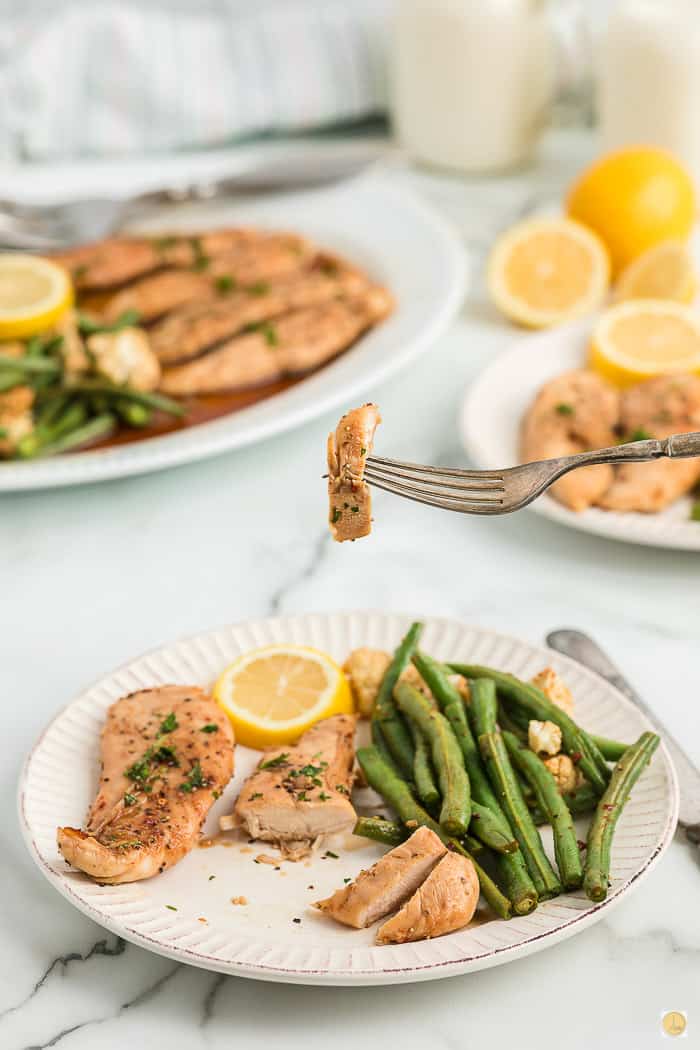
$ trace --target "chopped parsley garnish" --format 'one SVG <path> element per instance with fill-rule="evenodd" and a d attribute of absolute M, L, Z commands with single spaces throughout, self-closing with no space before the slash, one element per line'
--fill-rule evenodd
<path fill-rule="evenodd" d="M 153 760 L 158 764 L 173 766 L 180 765 L 174 748 L 167 745 L 161 745 L 153 752 Z"/>
<path fill-rule="evenodd" d="M 652 436 L 644 427 L 639 427 L 632 432 L 627 440 L 633 442 L 637 441 L 648 440 L 652 438 Z"/>
<path fill-rule="evenodd" d="M 213 733 L 218 731 L 219 727 L 218 725 L 213 723 L 209 723 L 201 727 L 200 731 L 208 734 Z"/>
<path fill-rule="evenodd" d="M 213 874 L 208 877 L 208 881 L 211 881 L 215 879 L 217 877 Z"/>
<path fill-rule="evenodd" d="M 193 270 L 200 271 L 207 269 L 210 263 L 210 259 L 204 252 L 200 238 L 194 237 L 189 240 L 193 254 Z"/>
<path fill-rule="evenodd" d="M 134 805 L 137 801 L 136 795 L 126 792 L 123 797 L 124 805 L 128 807 Z"/>
<path fill-rule="evenodd" d="M 350 507 L 351 513 L 355 514 L 359 512 L 359 506 L 355 505 Z"/>
<path fill-rule="evenodd" d="M 330 850 L 326 850 L 324 854 L 324 857 L 326 857 L 334 859 L 339 859 L 338 855 Z"/>
<path fill-rule="evenodd" d="M 199 761 L 196 761 L 193 766 L 187 778 L 180 786 L 180 790 L 189 793 L 197 789 L 208 786 L 209 780 L 204 775 Z"/>
<path fill-rule="evenodd" d="M 178 723 L 174 713 L 170 712 L 161 723 L 159 731 L 160 734 L 164 734 L 172 732 L 178 728 Z"/>
<path fill-rule="evenodd" d="M 252 801 L 263 797 L 262 793 L 260 792 L 255 792 L 249 797 L 249 801 Z"/>
<path fill-rule="evenodd" d="M 222 274 L 216 278 L 215 283 L 216 289 L 219 294 L 227 294 L 236 290 L 237 283 L 234 277 L 229 274 Z"/>
<path fill-rule="evenodd" d="M 331 796 L 324 791 L 321 791 L 319 795 L 319 799 L 324 802 L 331 798 Z"/>
<path fill-rule="evenodd" d="M 565 403 L 560 403 L 556 405 L 556 412 L 563 416 L 570 416 L 574 415 L 574 408 L 571 404 Z"/>
<path fill-rule="evenodd" d="M 176 907 L 169 904 L 166 904 L 165 907 L 170 910 L 175 911 L 179 910 Z"/>
<path fill-rule="evenodd" d="M 297 796 L 297 801 L 308 801 L 308 799 L 305 791 L 301 791 Z"/>
<path fill-rule="evenodd" d="M 267 769 L 280 767 L 286 763 L 289 757 L 289 753 L 283 752 L 273 758 L 259 764 L 259 769 Z"/>
<path fill-rule="evenodd" d="M 125 771 L 125 775 L 130 779 L 137 782 L 142 782 L 147 780 L 151 771 L 150 760 L 150 755 L 143 759 L 134 763 Z"/>
<path fill-rule="evenodd" d="M 298 924 L 302 923 L 301 922 L 301 918 L 300 918 L 296 917 L 298 918 L 293 918 L 293 923 Z"/>
<path fill-rule="evenodd" d="M 248 286 L 246 290 L 250 294 L 256 296 L 261 296 L 267 294 L 270 289 L 269 283 L 264 281 L 258 281 Z"/>
<path fill-rule="evenodd" d="M 336 507 L 333 512 L 331 519 L 331 523 L 334 524 L 338 522 L 342 516 L 342 511 Z"/>
<path fill-rule="evenodd" d="M 361 456 L 365 456 L 367 452 L 367 448 L 366 447 L 362 447 L 360 451 Z"/>
<path fill-rule="evenodd" d="M 351 882 L 353 880 L 349 877 L 347 877 L 343 879 L 344 884 L 347 884 Z"/>
<path fill-rule="evenodd" d="M 342 784 L 337 784 L 334 789 L 339 793 L 346 795 L 350 794 L 346 786 Z"/>

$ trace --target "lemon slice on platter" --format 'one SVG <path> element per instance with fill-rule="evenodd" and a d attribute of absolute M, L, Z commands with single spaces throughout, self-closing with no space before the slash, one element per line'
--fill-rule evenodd
<path fill-rule="evenodd" d="M 598 308 L 605 298 L 609 283 L 609 262 L 605 248 L 597 236 L 579 223 L 562 218 L 528 220 L 513 227 L 498 239 L 490 255 L 487 277 L 489 291 L 496 306 L 511 320 L 531 328 L 544 328 L 567 321 Z"/>
<path fill-rule="evenodd" d="M 24 339 L 53 326 L 73 304 L 73 291 L 69 276 L 64 269 L 47 259 L 35 256 L 3 252 L 0 256 L 0 340 Z"/>
<path fill-rule="evenodd" d="M 697 280 L 693 263 L 689 250 L 681 241 L 670 240 L 661 243 L 645 252 L 626 267 L 621 274 L 615 287 L 614 299 L 618 302 L 634 299 L 659 299 L 687 303 L 693 302 L 697 289 Z"/>
<path fill-rule="evenodd" d="M 590 348 L 590 365 L 598 373 L 616 385 L 623 387 L 661 375 L 694 373 L 700 375 L 700 316 L 690 307 L 674 302 L 651 299 L 627 301 L 611 308 L 602 315 L 593 331 Z"/>
<path fill-rule="evenodd" d="M 335 714 L 352 712 L 353 704 L 349 683 L 341 668 L 330 656 L 313 648 L 290 645 L 264 647 L 243 654 L 223 671 L 214 688 L 213 696 L 231 719 L 237 742 L 256 749 L 293 742 L 317 721 Z"/>

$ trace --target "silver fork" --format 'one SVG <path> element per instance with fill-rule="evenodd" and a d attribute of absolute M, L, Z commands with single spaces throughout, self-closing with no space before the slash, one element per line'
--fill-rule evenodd
<path fill-rule="evenodd" d="M 501 470 L 468 470 L 430 466 L 372 456 L 366 460 L 365 479 L 370 485 L 422 503 L 461 513 L 494 515 L 509 513 L 527 506 L 559 478 L 570 471 L 585 466 L 649 461 L 661 458 L 688 458 L 700 456 L 700 431 L 670 436 L 661 440 L 642 440 L 559 458 L 539 461 Z"/>

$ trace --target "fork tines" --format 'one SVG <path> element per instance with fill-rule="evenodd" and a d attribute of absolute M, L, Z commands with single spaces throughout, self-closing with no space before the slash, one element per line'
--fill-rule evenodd
<path fill-rule="evenodd" d="M 486 512 L 494 512 L 504 501 L 505 489 L 502 471 L 475 471 L 429 466 L 378 457 L 370 457 L 365 464 L 365 479 L 370 485 L 407 497 L 416 501 L 451 510 L 478 513 L 481 508 Z"/>

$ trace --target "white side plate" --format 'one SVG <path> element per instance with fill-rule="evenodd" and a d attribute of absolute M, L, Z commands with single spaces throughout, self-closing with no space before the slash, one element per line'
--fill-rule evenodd
<path fill-rule="evenodd" d="M 24 767 L 19 788 L 20 823 L 32 857 L 50 883 L 77 908 L 113 932 L 141 946 L 181 961 L 227 974 L 305 984 L 370 985 L 434 979 L 489 967 L 544 949 L 594 923 L 634 889 L 670 844 L 677 817 L 678 789 L 670 759 L 662 746 L 638 783 L 620 819 L 613 846 L 612 883 L 607 901 L 594 905 L 579 892 L 544 903 L 532 914 L 505 922 L 480 913 L 480 923 L 445 937 L 399 946 L 373 946 L 375 929 L 356 931 L 339 926 L 310 907 L 311 902 L 328 895 L 380 856 L 384 848 L 352 837 L 307 861 L 276 866 L 253 862 L 257 854 L 276 854 L 262 843 L 196 848 L 174 868 L 148 881 L 122 886 L 100 886 L 68 867 L 56 851 L 56 826 L 81 824 L 97 783 L 99 735 L 108 706 L 125 693 L 162 682 L 211 684 L 226 663 L 252 647 L 283 642 L 314 645 L 342 660 L 351 648 L 363 645 L 392 649 L 410 624 L 409 617 L 375 612 L 297 615 L 230 626 L 172 644 L 139 658 L 96 683 L 61 712 L 38 740 Z M 427 618 L 422 643 L 427 651 L 442 659 L 469 660 L 509 670 L 527 679 L 547 664 L 561 671 L 575 694 L 577 719 L 586 727 L 607 736 L 633 742 L 649 725 L 643 715 L 623 696 L 597 676 L 564 657 L 492 631 L 468 627 L 456 621 Z M 256 760 L 257 753 L 237 747 L 235 777 L 210 814 L 204 833 L 214 835 L 220 814 L 230 812 L 242 782 Z M 246 897 L 246 905 L 230 903 L 233 897 Z M 544 836 L 551 855 L 551 837 Z"/>
<path fill-rule="evenodd" d="M 460 423 L 462 442 L 472 464 L 481 469 L 505 468 L 519 463 L 518 446 L 520 424 L 537 391 L 546 382 L 562 372 L 584 366 L 592 322 L 588 320 L 534 335 L 523 335 L 515 339 L 513 346 L 502 354 L 476 378 L 465 394 Z M 622 513 L 592 508 L 577 514 L 545 494 L 530 506 L 534 512 L 574 528 L 625 542 L 675 549 L 700 550 L 700 523 L 690 521 L 690 499 L 684 498 L 657 514 Z"/>
<path fill-rule="evenodd" d="M 211 205 L 162 213 L 148 222 L 148 229 L 182 229 L 239 223 L 294 230 L 317 240 L 321 245 L 346 255 L 391 289 L 398 303 L 393 315 L 328 366 L 284 392 L 234 414 L 175 433 L 115 447 L 24 463 L 11 461 L 0 463 L 0 492 L 87 483 L 142 473 L 178 465 L 244 446 L 288 430 L 337 407 L 350 408 L 354 399 L 383 381 L 433 344 L 455 315 L 464 295 L 466 276 L 465 252 L 456 234 L 442 218 L 408 190 L 395 188 L 388 176 L 370 174 L 329 189 Z"/>

